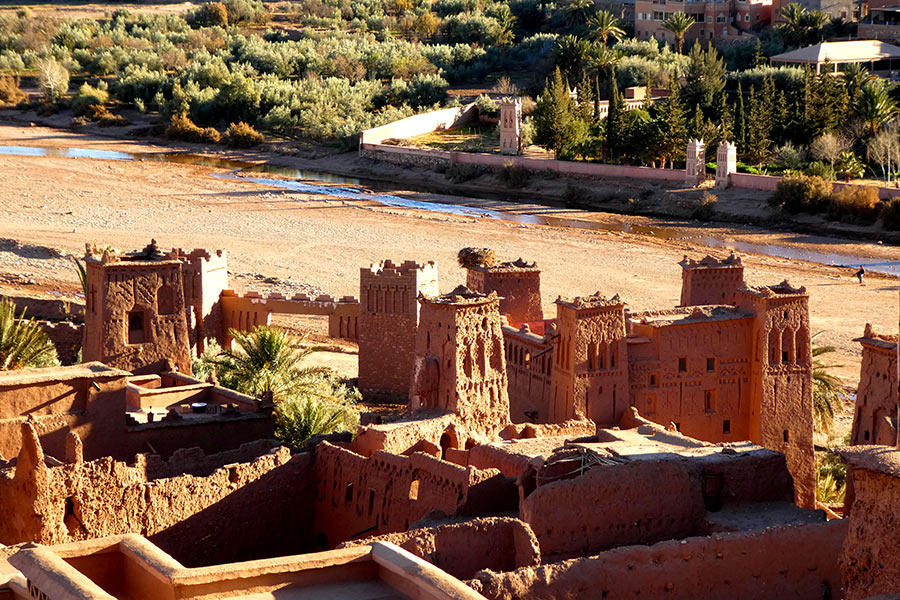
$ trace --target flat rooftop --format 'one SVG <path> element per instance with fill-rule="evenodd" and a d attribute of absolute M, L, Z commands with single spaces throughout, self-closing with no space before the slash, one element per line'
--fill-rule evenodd
<path fill-rule="evenodd" d="M 68 366 L 27 369 L 8 371 L 0 371 L 0 387 L 8 387 L 79 380 L 80 379 L 93 379 L 127 377 L 131 375 L 129 372 L 110 367 L 100 362 L 89 362 L 76 365 Z"/>
<path fill-rule="evenodd" d="M 709 306 L 696 306 L 677 308 L 658 311 L 647 311 L 639 313 L 628 313 L 627 318 L 630 322 L 655 327 L 660 327 L 714 321 L 721 321 L 750 318 L 754 315 L 736 307 L 725 305 L 711 305 Z"/>

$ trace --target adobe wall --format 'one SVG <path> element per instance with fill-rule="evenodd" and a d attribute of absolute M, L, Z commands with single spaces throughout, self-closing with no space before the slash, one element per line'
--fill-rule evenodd
<path fill-rule="evenodd" d="M 673 321 L 652 325 L 642 324 L 640 315 L 633 316 L 628 329 L 634 337 L 628 345 L 630 401 L 643 417 L 664 426 L 674 423 L 680 432 L 692 438 L 716 443 L 750 439 L 751 369 L 753 316 L 727 313 L 727 318 L 716 318 L 714 313 L 696 317 L 684 313 L 673 316 Z"/>
<path fill-rule="evenodd" d="M 409 396 L 409 409 L 412 414 L 429 410 L 446 411 L 456 415 L 458 423 L 471 433 L 478 432 L 488 438 L 509 424 L 509 404 L 505 360 L 498 297 L 494 294 L 485 296 L 459 288 L 449 295 L 423 299 L 417 336 L 413 378 Z"/>
<path fill-rule="evenodd" d="M 378 452 L 367 458 L 323 441 L 316 449 L 316 468 L 317 494 L 315 513 L 315 541 L 322 549 L 331 548 L 342 542 L 361 537 L 405 531 L 414 523 L 432 511 L 441 511 L 450 516 L 474 505 L 489 507 L 503 501 L 496 493 L 496 487 L 503 478 L 498 471 L 466 468 L 420 453 L 407 456 Z"/>
<path fill-rule="evenodd" d="M 551 375 L 552 412 L 549 421 L 556 422 L 586 417 L 603 427 L 616 426 L 630 404 L 628 382 L 628 364 L 625 331 L 624 304 L 617 296 L 607 299 L 598 294 L 585 297 L 577 297 L 570 301 L 557 299 L 557 347 Z"/>
<path fill-rule="evenodd" d="M 365 394 L 380 394 L 407 397 L 413 370 L 416 334 L 419 317 L 419 304 L 416 298 L 421 294 L 435 297 L 438 293 L 437 267 L 433 262 L 418 264 L 412 261 L 396 264 L 391 261 L 383 261 L 360 270 L 359 365 L 359 388 Z"/>
<path fill-rule="evenodd" d="M 773 527 L 768 529 L 667 541 L 648 546 L 640 545 L 614 549 L 594 556 L 521 569 L 509 573 L 483 572 L 468 584 L 491 600 L 557 600 L 561 598 L 665 598 L 669 600 L 725 599 L 734 600 L 813 600 L 841 598 L 841 580 L 837 558 L 847 530 L 846 520 L 836 520 L 827 523 Z"/>
<path fill-rule="evenodd" d="M 686 255 L 680 263 L 682 270 L 682 285 L 680 305 L 685 306 L 735 304 L 738 289 L 744 285 L 743 267 L 740 259 L 733 254 L 729 258 L 718 260 L 708 256 L 698 261 L 689 259 Z"/>
<path fill-rule="evenodd" d="M 313 464 L 309 454 L 293 456 L 283 447 L 244 463 L 224 465 L 205 476 L 184 475 L 163 479 L 150 479 L 150 475 L 177 468 L 204 472 L 225 461 L 242 457 L 241 453 L 205 458 L 191 466 L 187 457 L 179 457 L 171 466 L 161 467 L 156 460 L 139 459 L 133 467 L 107 458 L 52 467 L 44 464 L 44 454 L 31 429 L 16 467 L 0 470 L 0 543 L 7 544 L 32 541 L 49 545 L 124 533 L 141 533 L 186 565 L 212 564 L 301 552 L 307 549 L 306 533 L 311 530 Z M 259 447 L 244 450 L 244 456 L 261 451 Z M 260 510 L 260 498 L 265 499 L 266 510 Z"/>
<path fill-rule="evenodd" d="M 221 292 L 228 288 L 227 256 L 224 250 L 217 250 L 211 253 L 207 250 L 197 249 L 187 252 L 175 248 L 175 253 L 182 261 L 183 291 L 189 316 L 191 346 L 202 353 L 206 340 L 221 340 L 224 336 L 224 321 L 220 298 Z"/>
<path fill-rule="evenodd" d="M 540 551 L 537 540 L 529 526 L 518 519 L 505 517 L 483 517 L 461 522 L 382 535 L 343 543 L 340 548 L 364 545 L 379 541 L 390 542 L 433 564 L 458 579 L 472 579 L 481 568 L 505 573 L 523 567 L 540 565 Z"/>
<path fill-rule="evenodd" d="M 840 557 L 846 600 L 859 600 L 880 594 L 900 593 L 900 516 L 900 477 L 895 473 L 880 472 L 863 468 L 856 468 L 851 462 L 849 474 L 854 495 L 849 510 L 849 531 Z M 882 447 L 871 449 L 883 455 L 892 451 Z M 893 455 L 900 455 L 896 450 Z"/>
<path fill-rule="evenodd" d="M 551 403 L 551 376 L 554 358 L 554 347 L 550 341 L 541 336 L 531 333 L 526 324 L 519 330 L 506 326 L 502 327 L 507 370 L 508 390 L 510 405 L 510 419 L 514 422 L 545 422 L 550 419 Z"/>
<path fill-rule="evenodd" d="M 862 357 L 851 438 L 851 445 L 871 444 L 893 445 L 897 443 L 897 422 L 898 412 L 897 389 L 897 336 L 885 336 L 874 333 L 871 326 L 867 323 L 864 336 L 856 340 L 862 345 Z"/>
<path fill-rule="evenodd" d="M 208 453 L 217 453 L 232 450 L 243 444 L 261 440 L 274 439 L 274 420 L 271 415 L 260 413 L 242 413 L 235 416 L 211 416 L 207 419 L 157 422 L 127 427 L 122 427 L 115 441 L 109 440 L 103 447 L 104 456 L 111 455 L 117 459 L 122 460 L 141 452 L 151 452 L 167 459 L 180 449 L 198 447 Z"/>
<path fill-rule="evenodd" d="M 675 455 L 657 460 L 638 460 L 610 466 L 595 466 L 574 479 L 563 479 L 540 485 L 520 501 L 521 519 L 530 525 L 538 538 L 545 561 L 585 555 L 621 545 L 654 543 L 664 539 L 681 538 L 698 534 L 706 515 L 706 501 L 713 501 L 721 506 L 772 501 L 790 502 L 793 497 L 793 486 L 782 455 L 764 450 L 735 452 L 729 454 L 721 453 L 705 457 L 682 458 Z M 713 479 L 716 483 L 715 493 L 706 487 Z"/>
<path fill-rule="evenodd" d="M 367 144 L 378 144 L 388 139 L 399 139 L 412 137 L 441 129 L 447 129 L 465 124 L 477 118 L 477 109 L 473 103 L 465 105 L 416 115 L 360 132 L 360 145 Z"/>
<path fill-rule="evenodd" d="M 486 294 L 494 292 L 500 297 L 500 313 L 506 317 L 512 326 L 518 326 L 524 323 L 542 321 L 543 317 L 540 287 L 540 271 L 533 263 L 528 264 L 520 259 L 515 263 L 505 263 L 494 266 L 486 266 L 470 267 L 466 269 L 467 274 L 466 287 L 473 291 Z"/>

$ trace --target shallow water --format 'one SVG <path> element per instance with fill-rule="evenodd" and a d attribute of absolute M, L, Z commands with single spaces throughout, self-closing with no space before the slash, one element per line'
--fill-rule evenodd
<path fill-rule="evenodd" d="M 409 199 L 386 193 L 375 192 L 360 186 L 361 180 L 328 173 L 176 152 L 136 153 L 80 148 L 49 148 L 0 145 L 0 155 L 101 159 L 106 160 L 165 162 L 231 170 L 231 173 L 215 174 L 215 177 L 247 181 L 273 188 L 314 195 L 325 195 L 339 199 L 374 201 L 386 206 L 419 210 L 470 217 L 485 218 L 526 224 L 633 233 L 665 239 L 685 240 L 712 247 L 798 260 L 838 267 L 855 268 L 862 265 L 870 271 L 900 276 L 900 260 L 892 261 L 836 252 L 826 253 L 778 244 L 762 244 L 734 240 L 708 235 L 692 235 L 688 232 L 670 227 L 636 225 L 625 221 L 600 223 L 592 221 L 516 212 L 512 213 L 473 206 Z M 239 172 L 272 174 L 290 178 L 284 179 L 238 176 Z M 319 185 L 321 183 L 342 184 L 347 186 Z"/>

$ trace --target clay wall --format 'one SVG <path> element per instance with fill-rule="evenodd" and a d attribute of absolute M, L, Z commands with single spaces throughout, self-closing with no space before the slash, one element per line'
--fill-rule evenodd
<path fill-rule="evenodd" d="M 481 568 L 501 572 L 512 571 L 521 567 L 536 566 L 540 564 L 540 552 L 536 538 L 528 525 L 515 518 L 487 517 L 456 523 L 387 534 L 341 544 L 342 548 L 369 544 L 377 541 L 390 542 L 425 560 L 459 579 L 471 579 Z"/>
<path fill-rule="evenodd" d="M 815 506 L 815 462 L 813 444 L 812 367 L 808 299 L 805 288 L 795 289 L 785 282 L 779 285 L 760 288 L 742 288 L 737 299 L 741 308 L 752 310 L 755 315 L 752 337 L 754 348 L 751 375 L 750 440 L 763 446 L 785 454 L 788 466 L 795 480 L 797 505 L 810 508 Z"/>
<path fill-rule="evenodd" d="M 508 383 L 508 392 L 510 403 L 510 419 L 514 422 L 545 422 L 550 418 L 551 376 L 554 358 L 553 345 L 540 336 L 531 333 L 525 329 L 519 330 L 504 326 L 503 334 Z"/>
<path fill-rule="evenodd" d="M 628 358 L 631 403 L 645 418 L 665 426 L 674 423 L 680 432 L 692 438 L 712 442 L 750 440 L 749 424 L 752 317 L 680 319 L 661 325 L 642 325 L 639 314 L 629 325 L 633 337 L 628 345 Z"/>
<path fill-rule="evenodd" d="M 849 474 L 853 491 L 852 504 L 849 511 L 849 525 L 848 534 L 840 558 L 846 600 L 860 600 L 881 594 L 898 593 L 900 577 L 900 477 L 895 473 L 880 472 L 851 466 Z"/>
<path fill-rule="evenodd" d="M 551 375 L 552 411 L 549 422 L 557 422 L 584 417 L 589 418 L 602 427 L 616 426 L 629 405 L 627 347 L 625 343 L 624 305 L 617 296 L 610 300 L 594 295 L 584 299 L 578 298 L 571 302 L 557 299 L 557 324 L 558 338 L 556 342 L 555 360 Z"/>
<path fill-rule="evenodd" d="M 167 458 L 182 448 L 198 447 L 207 452 L 222 452 L 234 449 L 242 444 L 274 438 L 274 419 L 269 415 L 261 413 L 242 413 L 234 416 L 222 415 L 218 416 L 210 415 L 206 418 L 175 421 L 164 421 L 135 425 L 125 428 L 115 440 L 106 443 L 103 456 L 110 455 L 122 460 L 141 452 L 151 452 Z"/>
<path fill-rule="evenodd" d="M 221 294 L 228 286 L 227 254 L 221 249 L 211 253 L 202 249 L 195 249 L 187 253 L 180 249 L 176 249 L 176 253 L 183 262 L 183 290 L 190 329 L 190 339 L 192 347 L 202 353 L 206 340 L 222 340 L 225 332 L 223 328 L 223 314 L 219 300 Z"/>
<path fill-rule="evenodd" d="M 15 468 L 0 470 L 0 542 L 8 544 L 29 541 L 54 544 L 124 533 L 140 533 L 185 564 L 194 566 L 296 553 L 307 550 L 314 494 L 310 486 L 314 476 L 310 454 L 292 455 L 283 447 L 244 463 L 224 465 L 205 476 L 184 475 L 163 479 L 150 479 L 149 475 L 180 469 L 207 472 L 217 464 L 242 455 L 234 452 L 221 458 L 207 457 L 192 465 L 182 454 L 171 467 L 162 467 L 155 461 L 140 460 L 133 466 L 107 458 L 52 467 L 45 465 L 42 449 L 31 432 Z M 249 455 L 264 449 L 259 447 L 244 449 Z M 266 510 L 260 510 L 260 499 L 264 497 Z"/>
<path fill-rule="evenodd" d="M 897 385 L 897 337 L 879 336 L 873 332 L 871 326 L 867 325 L 865 335 L 857 340 L 862 345 L 862 359 L 851 438 L 851 444 L 856 445 L 864 444 L 897 445 L 897 420 L 898 416 Z"/>
<path fill-rule="evenodd" d="M 495 291 L 500 298 L 500 313 L 506 317 L 511 325 L 517 327 L 523 323 L 543 321 L 543 317 L 540 286 L 540 270 L 533 266 L 517 266 L 513 263 L 505 264 L 494 267 L 485 267 L 467 268 L 467 278 L 466 287 L 472 291 L 487 294 Z"/>
<path fill-rule="evenodd" d="M 420 264 L 410 261 L 397 265 L 389 260 L 360 269 L 359 376 L 359 389 L 366 394 L 389 395 L 407 397 L 413 370 L 416 333 L 419 317 L 418 295 L 434 296 L 438 295 L 437 269 L 434 263 Z"/>
<path fill-rule="evenodd" d="M 485 296 L 476 294 L 467 297 L 452 294 L 432 299 L 423 299 L 416 341 L 415 364 L 409 406 L 411 414 L 429 409 L 454 413 L 461 425 L 471 432 L 479 431 L 486 436 L 493 435 L 509 423 L 509 404 L 499 302 L 496 295 Z"/>
<path fill-rule="evenodd" d="M 316 451 L 316 471 L 317 491 L 315 515 L 315 533 L 317 545 L 322 549 L 332 548 L 338 544 L 356 538 L 405 531 L 416 521 L 435 510 L 453 515 L 467 503 L 475 501 L 470 495 L 470 490 L 500 477 L 498 471 L 482 471 L 472 468 L 466 468 L 420 453 L 403 456 L 379 451 L 367 458 L 326 442 L 319 445 Z"/>
<path fill-rule="evenodd" d="M 733 256 L 720 261 L 708 256 L 700 261 L 690 260 L 686 257 L 679 263 L 682 267 L 682 285 L 680 306 L 685 306 L 735 304 L 737 291 L 744 285 L 743 267 L 739 258 Z"/>
<path fill-rule="evenodd" d="M 84 361 L 99 361 L 114 367 L 140 374 L 168 370 L 167 365 L 171 360 L 182 372 L 190 373 L 191 365 L 189 340 L 183 291 L 181 264 L 179 260 L 151 261 L 102 261 L 88 256 L 86 263 L 88 295 L 86 307 L 83 354 Z"/>
<path fill-rule="evenodd" d="M 521 569 L 508 573 L 485 572 L 468 583 L 490 600 L 556 600 L 560 598 L 665 598 L 669 600 L 696 600 L 701 598 L 739 600 L 782 600 L 789 598 L 804 600 L 835 600 L 841 597 L 841 579 L 837 560 L 848 526 L 843 519 L 825 523 L 774 527 L 767 529 L 666 541 L 649 546 L 639 545 L 614 549 L 594 556 Z"/>

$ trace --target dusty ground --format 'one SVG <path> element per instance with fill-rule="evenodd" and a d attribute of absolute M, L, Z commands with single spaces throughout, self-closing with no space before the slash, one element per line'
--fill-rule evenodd
<path fill-rule="evenodd" d="M 76 274 L 65 254 L 82 252 L 86 241 L 126 250 L 141 247 L 154 236 L 162 246 L 226 248 L 235 288 L 250 289 L 358 294 L 358 267 L 385 258 L 435 260 L 439 266 L 442 290 L 450 290 L 464 280 L 454 258 L 460 246 L 491 246 L 504 258 L 537 259 L 543 271 L 542 288 L 546 313 L 552 315 L 555 297 L 593 293 L 621 294 L 632 310 L 669 307 L 679 300 L 681 256 L 723 255 L 700 244 L 632 233 L 555 228 L 384 207 L 369 201 L 343 200 L 271 189 L 244 181 L 210 178 L 211 169 L 187 165 L 83 159 L 0 156 L 0 209 L 6 217 L 0 223 L 0 237 L 19 243 L 0 243 L 0 286 L 76 292 Z M 867 321 L 886 332 L 897 330 L 897 280 L 873 275 L 863 287 L 856 283 L 850 270 L 749 254 L 745 259 L 747 278 L 751 284 L 776 283 L 784 279 L 809 288 L 813 331 L 824 331 L 821 340 L 838 347 L 834 360 L 847 383 L 854 386 L 859 366 L 859 349 L 852 339 L 860 335 Z M 71 146 L 127 151 L 158 151 L 164 148 L 137 143 L 81 136 L 70 132 L 34 127 L 0 126 L 0 145 Z M 697 235 L 712 232 L 734 240 L 785 244 L 828 251 L 852 252 L 877 258 L 897 259 L 896 248 L 784 233 L 704 228 Z M 484 201 L 483 205 L 513 212 L 526 210 L 605 223 L 627 221 L 636 227 L 655 223 L 649 219 Z M 352 354 L 345 355 L 341 370 L 352 369 Z M 430 197 L 410 192 L 409 197 Z"/>

